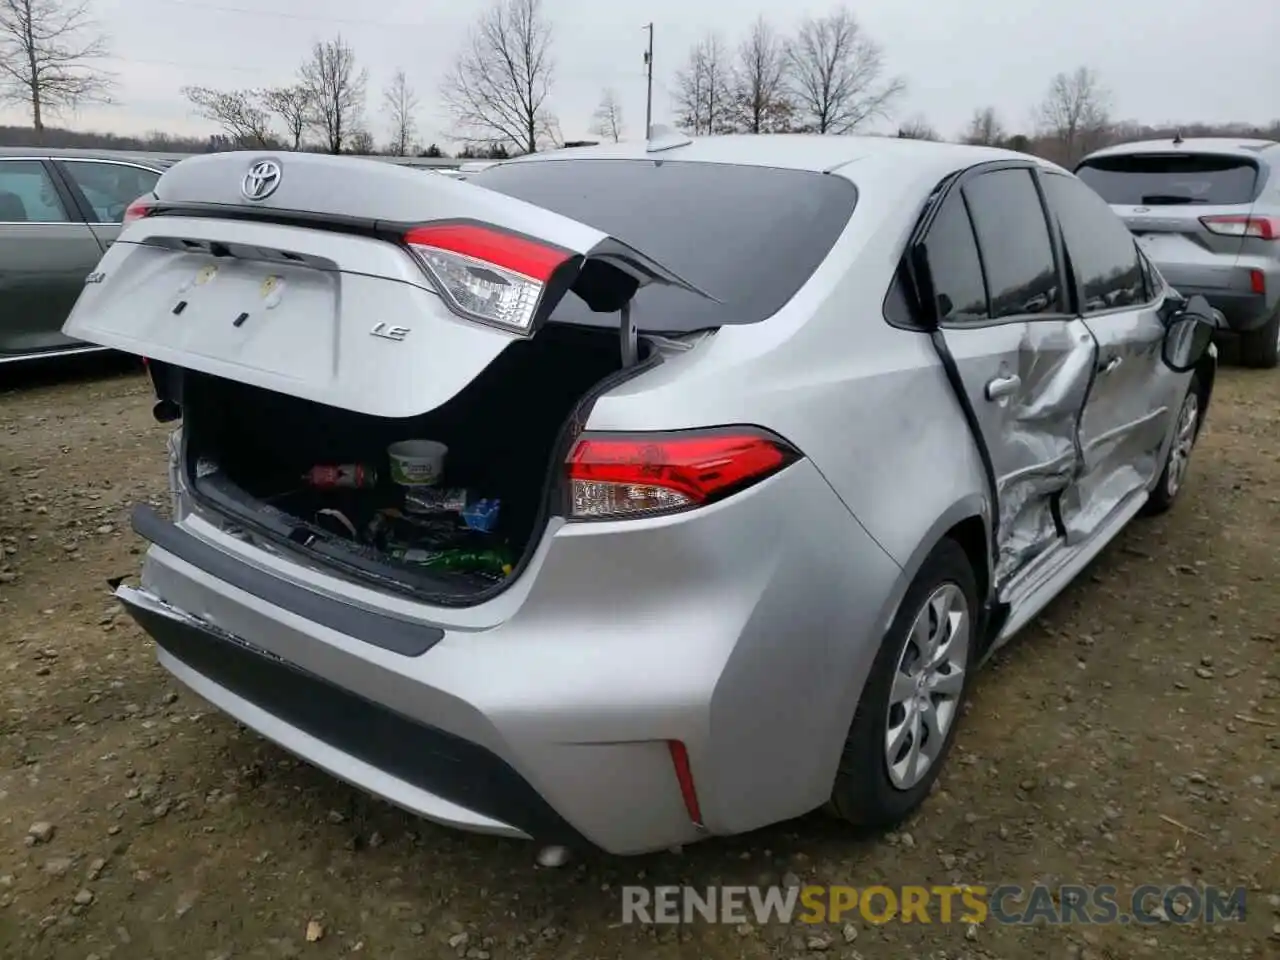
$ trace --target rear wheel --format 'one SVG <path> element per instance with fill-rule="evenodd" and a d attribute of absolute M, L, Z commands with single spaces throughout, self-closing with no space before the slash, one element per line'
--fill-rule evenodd
<path fill-rule="evenodd" d="M 899 822 L 923 802 L 938 775 L 953 741 L 977 648 L 977 588 L 970 562 L 960 545 L 946 539 L 930 555 L 911 584 L 872 667 L 848 735 L 829 805 L 831 812 L 852 823 L 883 828 Z"/>
<path fill-rule="evenodd" d="M 1262 328 L 1240 334 L 1239 353 L 1241 362 L 1246 366 L 1267 369 L 1275 368 L 1280 362 L 1280 308 Z"/>
<path fill-rule="evenodd" d="M 1185 483 L 1189 467 L 1189 461 L 1201 424 L 1202 409 L 1200 401 L 1200 388 L 1198 377 L 1193 376 L 1179 411 L 1174 434 L 1159 481 L 1153 490 L 1146 505 L 1146 514 L 1153 515 L 1168 511 Z"/>

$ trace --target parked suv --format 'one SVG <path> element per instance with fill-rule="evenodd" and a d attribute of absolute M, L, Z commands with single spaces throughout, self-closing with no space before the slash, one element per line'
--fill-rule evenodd
<path fill-rule="evenodd" d="M 1142 249 L 1171 285 L 1186 295 L 1201 294 L 1224 313 L 1230 330 L 1239 335 L 1241 361 L 1252 366 L 1272 368 L 1280 361 L 1280 143 L 1265 140 L 1204 138 L 1174 139 L 1116 145 L 1086 156 L 1075 172 L 1103 197 L 1138 238 Z"/>
<path fill-rule="evenodd" d="M 511 160 L 461 182 L 383 163 L 306 154 L 228 153 L 183 161 L 137 202 L 67 324 L 68 334 L 149 357 L 161 420 L 182 422 L 171 443 L 172 511 L 138 507 L 133 528 L 150 543 L 139 583 L 119 584 L 117 596 L 156 641 L 162 663 L 206 700 L 320 767 L 433 820 L 473 830 L 630 853 L 762 827 L 826 804 L 858 824 L 896 823 L 925 799 L 953 741 L 974 670 L 1043 609 L 1138 513 L 1167 510 L 1179 493 L 1215 380 L 1211 307 L 1170 291 L 1103 200 L 1063 169 L 1012 151 L 888 138 L 749 136 L 602 146 Z"/>

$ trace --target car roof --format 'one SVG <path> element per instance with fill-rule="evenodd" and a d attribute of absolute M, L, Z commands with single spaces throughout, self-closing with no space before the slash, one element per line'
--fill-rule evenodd
<path fill-rule="evenodd" d="M 1266 152 L 1268 160 L 1274 159 L 1274 151 L 1280 147 L 1280 142 L 1257 138 L 1203 137 L 1182 139 L 1172 138 L 1127 142 L 1100 149 L 1087 155 L 1081 162 L 1102 157 L 1144 154 L 1197 153 L 1210 153 L 1255 158 Z"/>
<path fill-rule="evenodd" d="M 40 147 L 0 147 L 0 159 L 9 158 L 47 158 L 88 159 L 125 162 L 137 164 L 161 170 L 186 157 L 188 154 L 172 154 L 143 151 L 130 151 L 87 149 L 60 149 Z"/>
<path fill-rule="evenodd" d="M 1045 169 L 1067 172 L 1056 164 L 1034 156 L 1000 148 L 882 136 L 844 136 L 805 134 L 728 135 L 703 137 L 683 137 L 671 134 L 674 145 L 651 151 L 645 142 L 626 142 L 544 152 L 501 161 L 502 167 L 512 163 L 557 162 L 576 160 L 662 160 L 745 165 L 835 173 L 851 178 L 858 170 L 894 168 L 914 176 L 927 175 L 939 178 L 980 163 L 1012 159 L 1034 162 Z"/>

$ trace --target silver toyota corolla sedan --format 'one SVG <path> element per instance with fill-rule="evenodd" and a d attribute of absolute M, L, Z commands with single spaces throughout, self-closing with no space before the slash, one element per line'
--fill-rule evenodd
<path fill-rule="evenodd" d="M 156 392 L 156 418 L 170 423 L 171 515 L 139 506 L 133 525 L 150 544 L 138 585 L 120 584 L 117 596 L 156 642 L 163 665 L 205 699 L 311 763 L 425 818 L 466 829 L 629 854 L 760 827 L 825 805 L 856 824 L 891 825 L 923 802 L 951 746 L 974 669 L 1040 612 L 1135 515 L 1167 509 L 1180 490 L 1214 383 L 1213 309 L 1172 292 L 1100 196 L 1062 169 L 1025 155 L 977 147 L 878 138 L 765 136 L 688 139 L 662 130 L 647 144 L 595 147 L 502 163 L 463 182 L 368 161 L 303 154 L 233 153 L 184 160 L 130 208 L 128 226 L 91 276 L 67 324 L 68 335 L 146 357 Z"/>

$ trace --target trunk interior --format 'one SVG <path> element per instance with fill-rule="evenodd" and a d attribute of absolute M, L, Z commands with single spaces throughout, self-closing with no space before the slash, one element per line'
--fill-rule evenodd
<path fill-rule="evenodd" d="M 181 400 L 188 485 L 200 503 L 245 528 L 254 528 L 351 574 L 374 579 L 382 585 L 443 603 L 465 603 L 518 575 L 525 555 L 535 549 L 550 513 L 558 509 L 559 472 L 550 470 L 568 417 L 590 389 L 622 368 L 617 330 L 548 324 L 534 338 L 513 343 L 445 405 L 416 417 L 398 419 L 371 417 L 192 371 L 181 372 Z M 405 489 L 390 480 L 388 445 L 407 439 L 430 439 L 448 445 L 443 477 L 435 490 L 466 490 L 466 500 L 497 499 L 500 504 L 492 530 L 471 529 L 457 509 L 415 511 L 406 506 Z M 314 466 L 357 465 L 377 473 L 372 486 L 332 488 L 304 478 Z"/>

